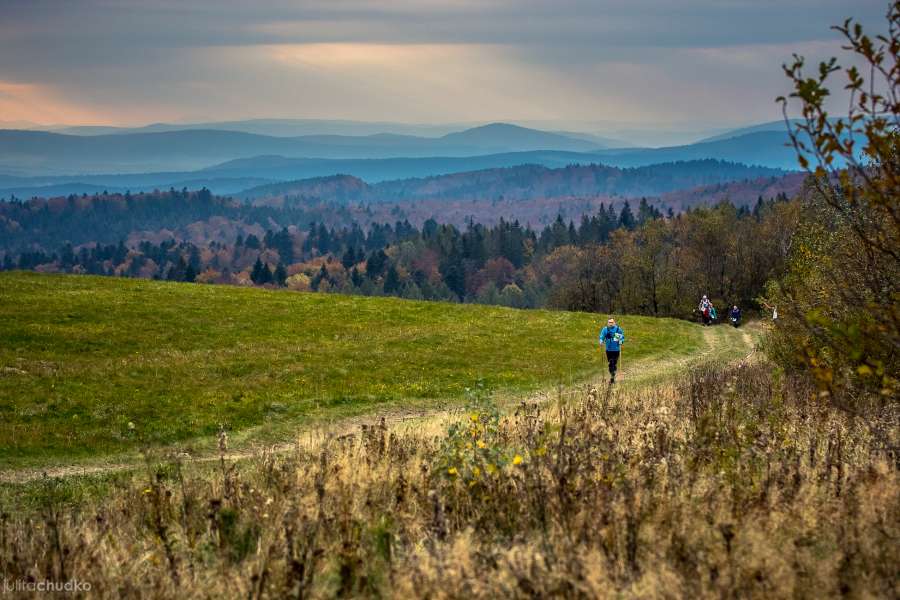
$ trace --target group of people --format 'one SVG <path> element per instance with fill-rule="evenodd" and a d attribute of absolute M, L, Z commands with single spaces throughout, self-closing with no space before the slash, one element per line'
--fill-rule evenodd
<path fill-rule="evenodd" d="M 709 326 L 714 321 L 718 319 L 718 315 L 714 306 L 707 296 L 703 295 L 698 308 L 701 315 L 702 322 L 704 326 Z M 742 316 L 741 310 L 737 305 L 733 305 L 729 312 L 729 319 L 733 327 L 737 327 L 740 325 Z"/>
<path fill-rule="evenodd" d="M 619 326 L 614 318 L 610 317 L 606 325 L 599 333 L 599 342 L 605 349 L 610 377 L 609 384 L 615 383 L 622 346 L 625 341 L 624 330 Z M 717 312 L 714 306 L 707 296 L 703 295 L 698 308 L 704 325 L 707 326 L 717 319 Z M 733 327 L 739 327 L 742 316 L 741 310 L 737 305 L 733 305 L 729 312 L 729 319 Z M 777 311 L 772 318 L 777 320 Z"/>

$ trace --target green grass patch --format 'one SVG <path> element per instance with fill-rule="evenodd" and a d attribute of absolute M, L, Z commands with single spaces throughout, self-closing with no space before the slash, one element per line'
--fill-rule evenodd
<path fill-rule="evenodd" d="M 487 390 L 519 392 L 577 380 L 606 367 L 595 338 L 606 317 L 600 315 L 319 294 L 96 277 L 1 273 L 0 278 L 0 468 L 13 468 L 128 452 L 145 444 L 158 445 L 211 436 L 221 424 L 233 432 L 270 423 L 298 423 L 308 418 L 358 413 L 389 404 L 452 401 L 464 398 L 466 388 L 480 382 Z M 628 337 L 628 361 L 689 355 L 705 347 L 699 326 L 667 319 L 624 317 L 620 321 Z"/>

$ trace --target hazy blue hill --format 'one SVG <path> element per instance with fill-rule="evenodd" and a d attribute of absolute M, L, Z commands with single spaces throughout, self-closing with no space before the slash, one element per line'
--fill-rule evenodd
<path fill-rule="evenodd" d="M 51 132 L 66 135 L 80 135 L 87 136 L 126 133 L 148 132 L 151 130 L 146 127 L 136 128 L 126 128 L 113 126 L 91 125 L 81 125 L 79 126 L 67 126 L 49 130 Z"/>
<path fill-rule="evenodd" d="M 627 150 L 601 150 L 597 152 L 605 163 L 623 167 L 635 167 L 666 162 L 694 160 L 710 158 L 781 169 L 797 169 L 796 153 L 793 148 L 787 145 L 788 139 L 784 132 L 772 131 L 761 131 L 730 138 L 687 145 L 660 148 Z"/>
<path fill-rule="evenodd" d="M 205 130 L 113 135 L 79 136 L 30 131 L 2 130 L 0 134 L 0 164 L 45 173 L 86 172 L 110 172 L 194 169 L 239 156 L 250 156 L 268 153 L 290 153 L 302 150 L 291 138 L 276 138 L 236 132 Z"/>
<path fill-rule="evenodd" d="M 54 197 L 85 194 L 89 195 L 98 194 L 104 192 L 123 192 L 127 190 L 114 187 L 80 182 L 79 181 L 39 186 L 11 186 L 0 188 L 0 200 L 7 200 L 12 198 L 23 199 L 29 199 L 35 197 Z"/>
<path fill-rule="evenodd" d="M 116 174 L 191 171 L 214 165 L 213 169 L 228 177 L 249 177 L 274 181 L 347 173 L 372 181 L 532 163 L 560 167 L 560 160 L 582 164 L 601 161 L 612 166 L 631 167 L 670 162 L 711 158 L 777 168 L 796 168 L 796 158 L 782 131 L 760 131 L 718 140 L 674 147 L 599 149 L 596 142 L 533 129 L 497 123 L 433 138 L 394 134 L 377 134 L 366 136 L 320 135 L 277 137 L 233 131 L 195 129 L 153 133 L 130 133 L 95 135 L 65 135 L 40 131 L 0 130 L 0 171 L 26 175 Z M 236 160 L 274 155 L 283 158 L 257 161 L 255 172 Z M 89 181 L 79 177 L 78 182 L 96 185 L 114 185 L 105 181 Z M 156 178 L 156 184 L 169 184 Z"/>
<path fill-rule="evenodd" d="M 599 148 L 598 144 L 592 141 L 518 126 L 504 123 L 495 123 L 473 128 L 461 132 L 448 134 L 440 138 L 446 143 L 462 145 L 476 145 L 486 148 L 506 149 L 515 148 L 526 150 L 555 149 L 573 151 L 590 151 Z"/>
<path fill-rule="evenodd" d="M 150 192 L 156 189 L 165 190 L 172 188 L 179 190 L 186 188 L 190 190 L 208 189 L 220 195 L 234 194 L 248 188 L 265 184 L 268 180 L 249 177 L 234 177 L 204 178 L 191 172 L 181 173 L 176 177 L 161 177 L 157 180 L 151 177 L 123 175 L 108 176 L 86 176 L 71 178 L 59 183 L 27 184 L 15 184 L 7 185 L 0 182 L 0 201 L 7 200 L 13 197 L 20 199 L 27 199 L 35 197 L 51 197 L 100 193 Z M 142 177 L 135 182 L 131 177 Z"/>
<path fill-rule="evenodd" d="M 343 173 L 350 174 L 370 182 L 413 177 L 421 177 L 491 168 L 508 167 L 525 164 L 539 164 L 549 167 L 559 167 L 574 163 L 587 164 L 601 161 L 600 155 L 558 151 L 534 151 L 503 153 L 466 157 L 439 157 L 368 159 L 297 159 L 280 156 L 265 156 L 231 161 L 202 170 L 211 176 L 245 176 L 250 174 L 276 181 L 285 181 Z"/>
<path fill-rule="evenodd" d="M 62 195 L 87 193 L 91 190 L 117 192 L 189 187 L 194 190 L 204 186 L 218 194 L 233 194 L 261 185 L 341 174 L 348 174 L 371 183 L 393 180 L 427 177 L 528 165 L 537 165 L 550 168 L 601 163 L 607 166 L 624 167 L 648 167 L 659 163 L 683 161 L 687 155 L 693 160 L 703 160 L 730 155 L 721 146 L 735 146 L 733 140 L 722 143 L 705 144 L 699 151 L 693 146 L 668 149 L 652 149 L 620 150 L 615 153 L 604 152 L 582 153 L 559 151 L 541 151 L 502 153 L 469 157 L 440 157 L 361 159 L 294 158 L 278 155 L 265 155 L 231 160 L 197 171 L 166 171 L 151 173 L 24 177 L 0 176 L 0 198 Z M 730 175 L 707 181 L 691 181 L 689 185 L 702 185 L 732 178 L 766 176 L 773 171 L 757 170 L 747 173 L 729 166 Z M 792 150 L 780 147 L 785 152 L 781 162 L 788 168 L 794 167 Z M 765 151 L 754 147 L 750 139 L 748 151 L 735 154 L 752 158 Z M 674 184 L 666 189 L 678 189 L 682 184 Z M 652 169 L 641 172 L 647 175 Z"/>
<path fill-rule="evenodd" d="M 472 126 L 461 124 L 414 124 L 378 121 L 327 120 L 323 119 L 249 119 L 245 120 L 178 124 L 170 123 L 157 123 L 139 127 L 122 127 L 89 125 L 52 128 L 43 128 L 22 123 L 11 123 L 7 127 L 0 121 L 0 128 L 46 130 L 62 134 L 81 135 L 91 135 L 163 132 L 183 130 L 209 129 L 233 131 L 279 137 L 293 137 L 314 135 L 359 136 L 391 135 L 434 138 L 463 131 Z M 629 142 L 588 133 L 568 131 L 546 131 L 557 136 L 592 142 L 593 147 L 614 148 L 635 146 Z M 519 129 L 530 129 L 520 125 Z"/>
<path fill-rule="evenodd" d="M 373 198 L 375 188 L 361 179 L 350 175 L 337 174 L 335 175 L 261 185 L 239 193 L 237 197 L 246 200 L 252 200 L 257 198 L 291 196 L 305 198 L 312 198 L 341 203 L 351 203 Z"/>
<path fill-rule="evenodd" d="M 111 191 L 148 191 L 158 188 L 162 189 L 188 187 L 193 190 L 204 186 L 218 194 L 232 194 L 263 184 L 348 173 L 371 182 L 519 165 L 528 163 L 557 168 L 569 164 L 599 162 L 599 155 L 551 151 L 507 153 L 469 157 L 397 158 L 379 159 L 318 159 L 292 158 L 276 155 L 265 155 L 233 160 L 196 171 L 167 171 L 148 173 L 38 176 L 28 177 L 0 175 L 0 199 L 6 199 L 13 195 L 19 198 L 88 193 L 82 187 L 88 185 Z"/>
<path fill-rule="evenodd" d="M 714 142 L 733 138 L 755 133 L 766 132 L 781 132 L 787 140 L 787 132 L 784 120 L 778 120 L 730 130 L 722 133 L 699 140 L 697 143 Z"/>
<path fill-rule="evenodd" d="M 279 137 L 232 131 L 201 129 L 158 132 L 75 135 L 19 130 L 0 130 L 0 168 L 44 175 L 69 173 L 138 172 L 177 170 L 191 170 L 232 159 L 274 154 L 290 157 L 343 158 L 359 159 L 404 157 L 471 156 L 500 152 L 541 149 L 570 151 L 595 148 L 594 142 L 508 125 L 493 125 L 436 138 L 391 134 L 378 134 L 367 136 L 313 135 L 294 137 Z"/>
<path fill-rule="evenodd" d="M 237 132 L 206 130 L 88 136 L 75 136 L 33 131 L 0 130 L 0 170 L 33 176 L 0 176 L 0 198 L 79 194 L 94 191 L 133 191 L 204 186 L 219 194 L 232 194 L 258 185 L 345 173 L 372 183 L 383 181 L 533 164 L 555 169 L 570 164 L 600 163 L 618 167 L 638 167 L 668 162 L 717 159 L 776 168 L 796 169 L 795 151 L 786 145 L 786 137 L 781 131 L 760 131 L 718 140 L 665 148 L 605 149 L 588 153 L 557 150 L 488 153 L 471 156 L 440 156 L 440 149 L 487 148 L 487 144 L 516 145 L 567 143 L 574 139 L 525 128 L 496 124 L 456 133 L 439 139 L 390 134 L 357 137 L 332 135 L 280 138 Z M 339 155 L 367 154 L 384 156 L 377 158 L 304 158 L 319 153 Z M 410 156 L 391 156 L 409 152 Z"/>
<path fill-rule="evenodd" d="M 620 139 L 613 138 L 587 133 L 573 132 L 567 131 L 552 131 L 551 133 L 577 139 L 588 141 L 592 143 L 595 148 L 617 149 L 635 148 L 639 145 Z"/>
<path fill-rule="evenodd" d="M 539 165 L 522 165 L 506 168 L 497 168 L 435 176 L 387 181 L 371 185 L 349 175 L 264 185 L 244 191 L 237 196 L 246 199 L 282 196 L 312 197 L 340 202 L 386 202 L 417 199 L 438 199 L 459 200 L 497 198 L 524 200 L 551 197 L 580 196 L 651 196 L 682 189 L 728 182 L 782 176 L 785 171 L 706 159 L 689 162 L 679 162 L 625 169 L 601 165 L 575 165 L 554 169 Z"/>
<path fill-rule="evenodd" d="M 308 135 L 327 135 L 364 136 L 384 133 L 426 137 L 437 137 L 466 128 L 464 124 L 414 124 L 379 121 L 330 120 L 326 119 L 249 119 L 245 120 L 192 123 L 157 123 L 139 127 L 77 126 L 57 128 L 54 132 L 77 135 L 95 135 L 111 133 L 137 133 L 203 129 L 211 129 L 249 133 L 279 137 L 292 137 Z"/>

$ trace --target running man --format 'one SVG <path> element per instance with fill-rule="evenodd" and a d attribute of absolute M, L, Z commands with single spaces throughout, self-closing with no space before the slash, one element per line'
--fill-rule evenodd
<path fill-rule="evenodd" d="M 611 317 L 607 320 L 607 325 L 600 331 L 599 340 L 605 347 L 610 377 L 610 384 L 615 383 L 616 372 L 622 344 L 624 344 L 625 338 L 623 329 L 617 325 L 615 319 Z"/>

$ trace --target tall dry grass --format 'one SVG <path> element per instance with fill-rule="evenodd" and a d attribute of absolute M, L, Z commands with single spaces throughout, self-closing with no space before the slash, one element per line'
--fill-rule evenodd
<path fill-rule="evenodd" d="M 0 522 L 0 573 L 8 579 L 78 579 L 92 583 L 91 596 L 160 598 L 477 597 L 821 597 L 843 595 L 860 598 L 900 596 L 900 493 L 897 413 L 886 412 L 857 417 L 811 402 L 811 389 L 773 376 L 769 366 L 701 368 L 674 385 L 627 392 L 583 391 L 549 404 L 524 404 L 504 415 L 476 394 L 468 411 L 406 428 L 366 427 L 351 435 L 298 442 L 291 454 L 269 454 L 235 465 L 224 459 L 210 471 L 176 461 L 151 462 L 146 474 L 94 505 L 71 507 L 48 499 L 38 514 L 6 514 Z"/>

